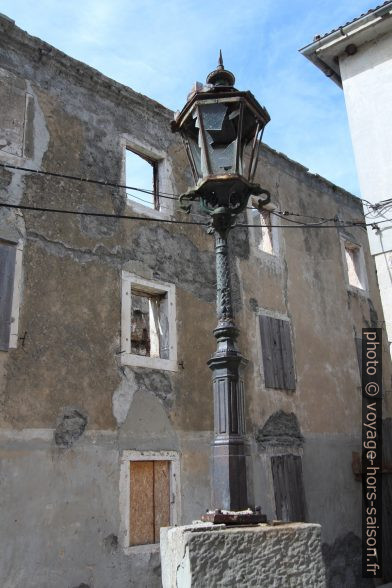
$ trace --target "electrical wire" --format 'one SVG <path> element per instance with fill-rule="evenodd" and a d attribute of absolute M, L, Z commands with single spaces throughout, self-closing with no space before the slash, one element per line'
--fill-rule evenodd
<path fill-rule="evenodd" d="M 122 215 L 110 213 L 102 213 L 79 211 L 64 209 L 57 209 L 51 208 L 12 204 L 8 203 L 0 202 L 0 207 L 30 211 L 78 215 L 90 217 L 99 217 L 121 219 L 145 221 L 172 224 L 206 226 L 210 226 L 210 222 L 190 221 L 182 221 L 170 219 L 148 217 L 128 215 Z M 301 225 L 297 224 L 289 225 L 280 225 L 268 224 L 264 225 L 258 224 L 236 223 L 232 228 L 241 227 L 248 227 L 261 228 L 265 227 L 272 228 L 299 228 L 303 229 L 308 228 L 329 228 L 360 227 L 371 226 L 375 223 L 367 223 L 356 221 L 339 221 L 339 224 L 330 225 L 322 224 L 307 224 Z M 388 222 L 392 222 L 392 219 L 386 219 L 378 223 Z"/>
<path fill-rule="evenodd" d="M 67 174 L 63 174 L 56 172 L 51 172 L 30 168 L 8 164 L 0 163 L 0 167 L 8 168 L 19 171 L 23 171 L 45 176 L 49 176 L 76 181 L 116 188 L 135 191 L 151 195 L 155 194 L 154 190 L 150 190 L 104 180 L 99 180 L 81 177 Z M 280 211 L 286 216 L 297 216 L 305 218 L 311 218 L 315 220 L 334 220 L 321 217 L 317 217 L 286 211 Z M 171 200 L 178 200 L 179 195 L 177 194 L 166 192 L 159 192 L 158 197 L 160 197 Z M 373 207 L 375 205 L 364 199 L 358 198 L 367 205 Z M 247 209 L 252 210 L 255 208 L 253 207 L 247 207 Z"/>
<path fill-rule="evenodd" d="M 279 218 L 285 219 L 285 221 L 286 221 L 303 226 L 303 222 L 288 218 L 287 217 L 287 216 L 275 211 L 271 211 L 271 214 L 278 217 Z M 312 226 L 322 225 L 328 222 L 335 221 L 336 223 L 337 219 L 333 218 L 329 218 L 331 219 L 326 219 L 321 221 L 318 223 L 312 223 L 311 222 Z M 301 215 L 296 215 L 299 216 Z"/>
<path fill-rule="evenodd" d="M 153 195 L 154 191 L 112 182 L 105 180 L 98 180 L 53 172 L 51 172 L 7 164 L 0 163 L 1 167 L 13 169 L 19 171 L 23 171 L 41 175 L 49 176 L 76 181 L 95 184 L 110 187 L 119 188 L 141 192 Z M 177 200 L 177 195 L 173 193 L 160 192 L 159 195 L 170 199 Z"/>
<path fill-rule="evenodd" d="M 208 223 L 204 223 L 196 221 L 181 221 L 161 218 L 157 219 L 152 217 L 142 217 L 130 215 L 123 215 L 108 213 L 97 213 L 64 209 L 58 209 L 39 207 L 33 207 L 25 205 L 16 205 L 0 202 L 0 207 L 7 207 L 13 209 L 17 209 L 29 211 L 56 213 L 78 215 L 90 217 L 98 217 L 133 220 L 139 220 L 164 223 L 188 225 L 193 225 L 208 226 Z"/>

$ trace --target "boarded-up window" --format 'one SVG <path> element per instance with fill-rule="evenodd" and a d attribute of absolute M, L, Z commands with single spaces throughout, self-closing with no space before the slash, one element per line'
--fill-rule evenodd
<path fill-rule="evenodd" d="M 283 320 L 264 315 L 260 315 L 260 327 L 265 386 L 270 388 L 285 389 L 291 390 L 296 388 L 295 379 L 295 374 L 290 329 L 290 324 L 288 320 Z"/>
<path fill-rule="evenodd" d="M 0 242 L 0 350 L 8 350 L 9 346 L 12 315 L 12 305 L 14 286 L 15 263 L 16 255 L 16 245 L 5 242 Z"/>
<path fill-rule="evenodd" d="M 276 515 L 279 520 L 294 522 L 305 521 L 305 501 L 302 471 L 302 464 L 301 457 L 297 455 L 288 454 L 271 457 L 271 464 L 275 497 Z"/>
<path fill-rule="evenodd" d="M 159 542 L 160 528 L 170 524 L 170 461 L 149 460 L 151 461 L 130 461 L 130 545 L 150 544 Z"/>

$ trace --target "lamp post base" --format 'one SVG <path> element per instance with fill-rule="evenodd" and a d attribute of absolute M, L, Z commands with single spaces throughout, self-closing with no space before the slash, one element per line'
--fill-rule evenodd
<path fill-rule="evenodd" d="M 263 588 L 294 586 L 299 587 L 326 588 L 326 579 L 321 547 L 321 527 L 315 524 L 291 523 L 275 526 L 264 524 L 249 526 L 230 526 L 196 522 L 192 525 L 172 528 L 161 528 L 160 543 L 163 588 L 172 588 L 183 587 L 194 588 L 218 586 L 225 588 L 236 586 L 243 588 L 251 588 L 256 586 Z"/>
<path fill-rule="evenodd" d="M 222 511 L 220 510 L 210 511 L 202 515 L 200 519 L 204 522 L 207 522 L 215 524 L 224 524 L 228 526 L 237 525 L 253 525 L 267 522 L 267 518 L 266 515 L 261 513 L 256 507 L 255 511 L 250 510 L 244 511 Z"/>

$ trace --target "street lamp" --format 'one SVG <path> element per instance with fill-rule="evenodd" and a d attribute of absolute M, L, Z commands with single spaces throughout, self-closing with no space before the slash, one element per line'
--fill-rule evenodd
<path fill-rule="evenodd" d="M 213 374 L 214 406 L 214 438 L 212 446 L 212 508 L 217 510 L 240 511 L 248 508 L 246 469 L 245 420 L 244 411 L 244 386 L 240 371 L 247 363 L 238 350 L 236 344 L 238 330 L 235 325 L 232 301 L 227 239 L 236 218 L 246 207 L 250 195 L 266 195 L 265 199 L 260 201 L 260 205 L 269 202 L 269 193 L 254 182 L 261 136 L 264 128 L 270 119 L 267 110 L 259 104 L 249 91 L 241 92 L 234 88 L 235 76 L 224 68 L 220 52 L 218 67 L 208 75 L 205 86 L 198 85 L 190 95 L 185 106 L 172 123 L 172 130 L 181 132 L 196 185 L 180 197 L 181 207 L 189 213 L 192 200 L 199 199 L 202 210 L 206 211 L 211 217 L 211 231 L 215 237 L 218 324 L 214 331 L 217 342 L 217 350 L 208 362 Z"/>

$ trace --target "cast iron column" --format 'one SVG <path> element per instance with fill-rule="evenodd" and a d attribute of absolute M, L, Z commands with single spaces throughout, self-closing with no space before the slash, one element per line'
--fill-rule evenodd
<path fill-rule="evenodd" d="M 244 407 L 244 386 L 239 370 L 247 363 L 237 349 L 236 342 L 238 331 L 235 326 L 232 300 L 227 238 L 231 226 L 230 217 L 216 218 L 212 222 L 215 239 L 218 325 L 214 331 L 217 342 L 217 350 L 208 362 L 213 374 L 214 414 L 214 439 L 212 449 L 213 470 L 212 481 L 212 508 L 236 511 L 248 508 L 247 495 Z"/>

